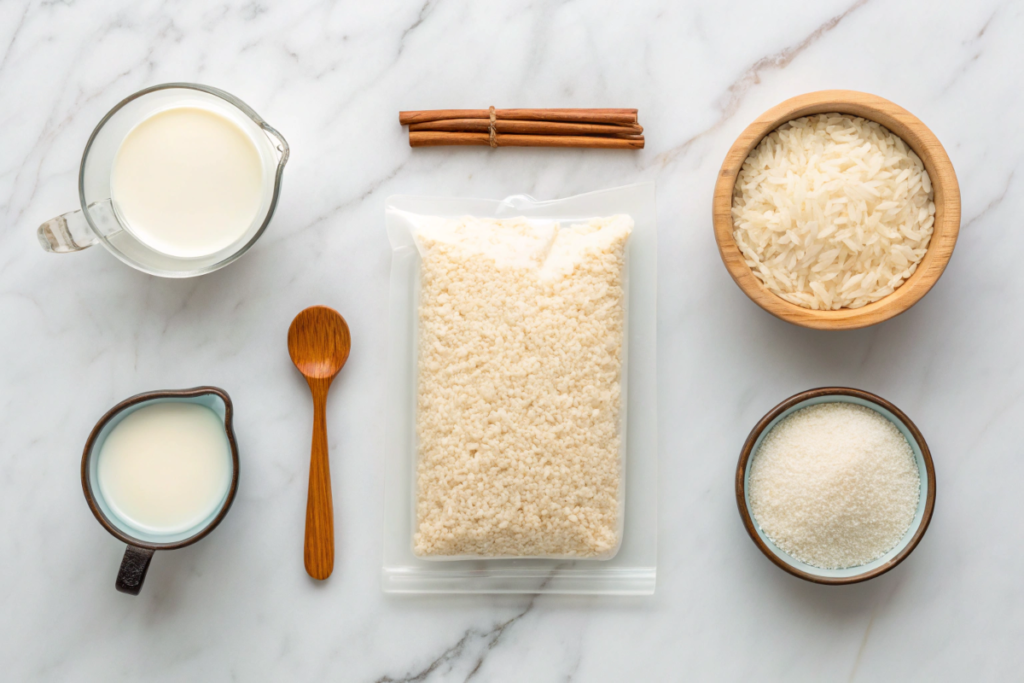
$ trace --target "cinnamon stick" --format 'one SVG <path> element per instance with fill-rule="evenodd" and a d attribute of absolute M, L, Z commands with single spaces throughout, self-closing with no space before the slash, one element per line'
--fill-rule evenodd
<path fill-rule="evenodd" d="M 641 149 L 645 146 L 643 136 L 626 137 L 571 136 L 500 134 L 495 136 L 495 141 L 498 147 L 564 147 L 618 149 Z M 489 133 L 464 132 L 422 131 L 409 131 L 409 142 L 411 147 L 440 146 L 456 145 L 461 146 L 490 146 L 491 140 Z"/>
<path fill-rule="evenodd" d="M 496 133 L 547 135 L 605 135 L 619 137 L 643 134 L 643 127 L 637 124 L 619 125 L 522 120 L 506 120 L 498 119 L 495 123 Z M 413 131 L 485 132 L 490 132 L 490 119 L 465 118 L 467 119 L 449 119 L 411 124 L 408 130 Z"/>
<path fill-rule="evenodd" d="M 495 109 L 496 119 L 515 120 L 550 121 L 609 124 L 635 124 L 637 120 L 637 109 L 585 109 L 556 108 L 552 109 Z M 449 119 L 490 119 L 490 109 L 477 109 L 473 110 L 442 110 L 400 111 L 400 124 L 407 125 Z"/>

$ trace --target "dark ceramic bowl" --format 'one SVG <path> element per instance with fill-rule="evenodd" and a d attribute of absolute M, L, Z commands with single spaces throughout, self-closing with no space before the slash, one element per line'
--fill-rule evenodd
<path fill-rule="evenodd" d="M 176 549 L 195 543 L 212 532 L 226 515 L 236 495 L 239 475 L 239 460 L 237 444 L 233 431 L 233 407 L 230 397 L 222 389 L 207 386 L 184 390 L 153 391 L 136 395 L 121 402 L 108 411 L 95 426 L 86 442 L 81 465 L 81 478 L 86 501 L 98 521 L 111 534 L 128 545 L 116 583 L 116 588 L 124 593 L 139 594 L 154 551 Z M 97 457 L 107 437 L 116 425 L 128 415 L 141 407 L 164 402 L 191 402 L 210 408 L 222 419 L 230 448 L 233 467 L 231 482 L 223 500 L 207 518 L 191 528 L 178 533 L 155 535 L 134 528 L 118 517 L 104 499 L 97 482 Z"/>
<path fill-rule="evenodd" d="M 754 427 L 743 446 L 736 471 L 735 488 L 740 515 L 750 537 L 767 558 L 783 570 L 804 580 L 827 585 L 845 585 L 869 580 L 887 572 L 907 558 L 920 542 L 930 523 L 935 501 L 935 473 L 929 449 L 921 433 L 910 419 L 893 404 L 871 393 L 851 388 L 830 387 L 809 390 L 790 397 L 768 412 Z M 842 569 L 824 569 L 807 564 L 793 557 L 775 545 L 757 524 L 750 507 L 746 490 L 751 463 L 764 437 L 781 421 L 799 409 L 826 402 L 845 402 L 863 406 L 875 411 L 893 423 L 907 440 L 913 451 L 920 475 L 921 491 L 917 510 L 909 528 L 897 545 L 878 559 L 863 565 Z"/>

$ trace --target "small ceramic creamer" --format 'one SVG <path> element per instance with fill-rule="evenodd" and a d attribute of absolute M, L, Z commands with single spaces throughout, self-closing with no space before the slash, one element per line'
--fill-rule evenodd
<path fill-rule="evenodd" d="M 212 386 L 185 390 L 148 392 L 122 401 L 103 416 L 90 435 L 83 454 L 81 475 L 84 493 L 91 511 L 108 532 L 128 544 L 115 586 L 121 592 L 138 595 L 155 551 L 177 549 L 194 543 L 209 534 L 227 514 L 237 491 L 239 471 L 238 450 L 232 427 L 233 407 L 225 391 Z"/>

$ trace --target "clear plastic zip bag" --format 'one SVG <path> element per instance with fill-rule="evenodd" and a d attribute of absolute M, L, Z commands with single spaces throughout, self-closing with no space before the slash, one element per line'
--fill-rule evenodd
<path fill-rule="evenodd" d="M 453 198 L 397 196 L 386 201 L 387 228 L 393 251 L 390 296 L 391 347 L 389 356 L 383 585 L 385 592 L 491 592 L 648 594 L 654 591 L 656 572 L 656 228 L 653 184 L 642 184 L 545 202 L 519 195 L 500 201 Z"/>

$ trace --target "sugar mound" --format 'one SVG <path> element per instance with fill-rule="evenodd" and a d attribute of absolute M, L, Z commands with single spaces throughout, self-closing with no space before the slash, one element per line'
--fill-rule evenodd
<path fill-rule="evenodd" d="M 777 424 L 762 442 L 752 460 L 747 489 L 751 510 L 762 531 L 781 549 L 805 563 L 824 569 L 848 568 L 869 563 L 892 549 L 908 530 L 917 510 L 920 493 L 920 477 L 911 446 L 892 422 L 870 408 L 843 402 L 831 402 L 800 409 Z"/>

